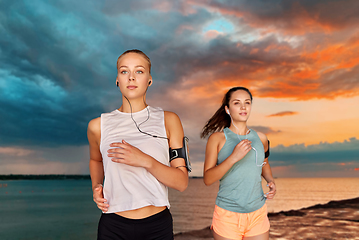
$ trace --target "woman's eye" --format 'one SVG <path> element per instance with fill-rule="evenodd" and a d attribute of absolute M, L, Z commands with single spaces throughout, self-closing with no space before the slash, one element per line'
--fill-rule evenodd
<path fill-rule="evenodd" d="M 123 74 L 127 74 L 127 71 L 124 70 L 119 73 Z"/>
<path fill-rule="evenodd" d="M 136 73 L 141 74 L 144 72 L 142 70 L 138 70 L 137 72 L 136 70 Z"/>
<path fill-rule="evenodd" d="M 247 106 L 248 105 L 252 104 L 250 102 L 246 102 Z"/>

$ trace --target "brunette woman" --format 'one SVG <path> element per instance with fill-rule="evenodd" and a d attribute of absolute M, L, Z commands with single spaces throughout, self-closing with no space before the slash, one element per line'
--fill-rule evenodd
<path fill-rule="evenodd" d="M 219 191 L 216 199 L 216 203 L 211 226 L 215 240 L 234 239 L 240 239 L 265 240 L 269 239 L 269 229 L 270 225 L 267 215 L 266 199 L 271 199 L 275 196 L 276 189 L 274 181 L 268 161 L 269 149 L 269 142 L 265 134 L 253 130 L 248 128 L 247 123 L 252 107 L 252 95 L 248 89 L 243 87 L 234 87 L 227 92 L 224 97 L 221 106 L 204 127 L 201 136 L 203 138 L 210 134 L 207 144 L 204 168 L 204 181 L 206 185 L 210 185 L 219 180 L 220 184 Z M 267 181 L 270 191 L 266 194 L 263 193 L 261 182 L 261 176 Z"/>

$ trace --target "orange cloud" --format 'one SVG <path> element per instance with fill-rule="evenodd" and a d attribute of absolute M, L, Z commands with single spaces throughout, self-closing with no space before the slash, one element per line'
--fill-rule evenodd
<path fill-rule="evenodd" d="M 290 53 L 289 49 L 283 50 L 279 45 L 277 50 L 273 43 L 270 48 L 275 52 L 270 54 L 282 54 L 277 58 L 283 58 L 278 65 L 276 57 L 268 61 L 261 60 L 260 55 L 266 50 L 258 50 L 258 48 L 248 49 L 248 55 L 254 56 L 254 58 L 246 61 L 241 60 L 229 62 L 228 60 L 218 64 L 216 69 L 211 66 L 207 66 L 214 72 L 212 76 L 215 85 L 235 86 L 242 85 L 248 85 L 252 89 L 257 89 L 256 95 L 261 97 L 288 98 L 299 100 L 319 99 L 322 98 L 333 99 L 339 96 L 354 96 L 359 94 L 358 87 L 352 79 L 357 77 L 358 71 L 353 71 L 355 67 L 359 66 L 359 41 L 349 41 L 336 45 L 330 45 L 324 46 L 320 49 L 314 49 L 314 51 L 308 51 L 296 53 L 294 49 Z M 299 56 L 295 58 L 290 56 L 293 54 Z M 207 78 L 206 84 L 209 83 Z M 292 59 L 289 61 L 284 59 Z"/>
<path fill-rule="evenodd" d="M 298 114 L 298 112 L 290 111 L 284 111 L 280 112 L 266 116 L 269 117 L 278 117 L 285 116 L 294 115 Z"/>
<path fill-rule="evenodd" d="M 231 46 L 216 46 L 219 50 L 200 59 L 192 60 L 195 65 L 193 71 L 209 71 L 213 73 L 212 77 L 201 83 L 225 86 L 249 86 L 258 97 L 288 98 L 296 100 L 322 99 L 320 98 L 333 99 L 339 96 L 351 97 L 359 94 L 359 88 L 355 80 L 359 72 L 359 32 L 355 27 L 358 22 L 358 18 L 353 18 L 354 9 L 343 8 L 342 3 L 335 2 L 325 3 L 310 3 L 294 2 L 281 7 L 259 11 L 253 7 L 257 4 L 243 4 L 240 8 L 235 5 L 230 5 L 204 0 L 199 1 L 187 0 L 183 4 L 197 10 L 202 8 L 210 12 L 216 12 L 229 19 L 236 19 L 253 30 L 254 35 L 264 33 L 253 43 L 247 43 L 239 40 Z M 208 31 L 205 36 L 215 40 L 217 33 Z M 343 15 L 333 16 L 331 11 L 347 12 Z M 349 29 L 347 33 L 339 32 L 339 30 Z M 317 35 L 309 35 L 313 32 Z"/>
<path fill-rule="evenodd" d="M 354 168 L 355 171 L 359 171 L 359 168 Z"/>
<path fill-rule="evenodd" d="M 303 52 L 301 55 L 302 58 L 307 60 L 310 62 L 314 63 L 313 69 L 317 69 L 317 72 L 327 73 L 339 69 L 349 69 L 359 65 L 359 38 L 357 37 L 352 38 L 354 39 L 350 39 L 346 42 L 336 44 L 327 46 L 325 46 L 321 49 L 317 49 L 312 52 Z"/>
<path fill-rule="evenodd" d="M 302 52 L 296 49 L 273 42 L 268 44 L 252 46 L 238 43 L 234 46 L 226 46 L 225 50 L 215 50 L 207 55 L 203 55 L 202 58 L 194 58 L 186 62 L 193 69 L 185 79 L 195 79 L 197 85 L 212 85 L 213 88 L 228 88 L 234 86 L 245 86 L 252 90 L 255 95 L 260 97 L 287 98 L 298 100 L 320 99 L 322 98 L 333 99 L 339 96 L 351 97 L 359 94 L 359 87 L 354 80 L 359 73 L 359 33 L 357 38 L 353 38 L 344 42 L 333 45 L 329 44 L 306 50 Z M 199 72 L 206 74 L 206 78 L 198 78 Z M 231 55 L 220 55 L 224 52 L 231 52 Z M 212 35 L 208 37 L 216 37 Z M 302 46 L 305 48 L 306 44 Z"/>

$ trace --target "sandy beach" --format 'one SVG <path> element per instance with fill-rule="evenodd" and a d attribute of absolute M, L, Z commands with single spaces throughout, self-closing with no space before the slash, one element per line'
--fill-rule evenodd
<path fill-rule="evenodd" d="M 271 225 L 270 234 L 270 239 L 344 239 L 359 239 L 359 198 L 336 201 L 332 201 L 326 204 L 320 204 L 298 210 L 284 211 L 276 213 L 268 213 Z M 201 230 L 197 230 L 184 233 L 179 233 L 175 235 L 175 240 L 187 240 L 213 239 L 209 226 Z"/>

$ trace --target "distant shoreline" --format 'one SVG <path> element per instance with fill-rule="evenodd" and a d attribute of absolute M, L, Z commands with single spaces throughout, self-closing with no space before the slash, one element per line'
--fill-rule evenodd
<path fill-rule="evenodd" d="M 9 180 L 91 180 L 90 175 L 79 175 L 73 174 L 75 175 L 63 174 L 42 174 L 38 175 L 32 174 L 9 174 L 7 175 L 0 175 L 0 181 Z M 204 178 L 202 177 L 192 176 L 194 177 L 189 177 L 192 178 Z"/>
<path fill-rule="evenodd" d="M 90 175 L 74 175 L 56 174 L 36 175 L 11 174 L 7 175 L 0 175 L 0 180 L 90 180 Z"/>

